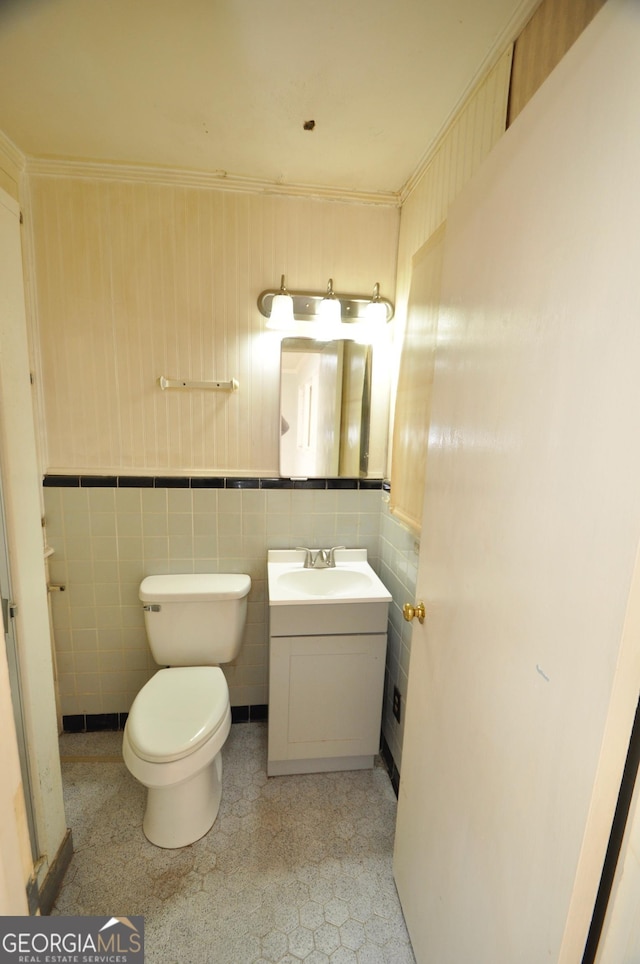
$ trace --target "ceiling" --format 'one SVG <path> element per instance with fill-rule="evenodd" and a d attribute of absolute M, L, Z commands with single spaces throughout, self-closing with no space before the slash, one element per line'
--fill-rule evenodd
<path fill-rule="evenodd" d="M 166 167 L 274 183 L 380 195 L 400 192 L 473 82 L 523 26 L 537 0 L 0 0 L 0 128 L 26 156 Z"/>

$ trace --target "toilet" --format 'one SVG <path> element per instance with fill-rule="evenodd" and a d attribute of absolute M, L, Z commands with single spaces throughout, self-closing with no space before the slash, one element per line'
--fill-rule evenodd
<path fill-rule="evenodd" d="M 248 574 L 159 574 L 143 578 L 139 591 L 150 649 L 156 662 L 163 667 L 144 685 L 131 706 L 123 736 L 123 758 L 128 769 L 148 790 L 143 829 L 148 841 L 162 848 L 181 848 L 205 836 L 217 817 L 222 791 L 222 769 L 221 750 L 232 726 L 228 686 L 220 665 L 232 661 L 239 653 L 246 619 L 247 597 L 252 583 Z"/>

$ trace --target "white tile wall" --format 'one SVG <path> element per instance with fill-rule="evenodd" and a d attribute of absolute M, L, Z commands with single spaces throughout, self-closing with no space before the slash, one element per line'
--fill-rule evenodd
<path fill-rule="evenodd" d="M 381 491 L 139 488 L 44 488 L 47 541 L 56 550 L 50 561 L 50 580 L 66 587 L 65 592 L 51 594 L 62 710 L 63 715 L 127 712 L 136 693 L 156 669 L 148 650 L 137 590 L 143 575 L 168 572 L 248 572 L 252 579 L 245 636 L 238 663 L 224 668 L 230 689 L 232 706 L 267 704 L 268 613 L 266 583 L 266 549 L 300 545 L 323 546 L 342 544 L 367 548 L 372 565 L 378 569 Z"/>

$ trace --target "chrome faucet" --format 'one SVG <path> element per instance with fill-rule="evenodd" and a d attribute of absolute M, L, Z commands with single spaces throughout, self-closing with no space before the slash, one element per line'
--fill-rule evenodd
<path fill-rule="evenodd" d="M 306 547 L 297 547 L 298 551 L 305 551 L 305 556 L 303 568 L 308 569 L 315 569 L 334 568 L 336 564 L 335 559 L 335 554 L 336 550 L 346 548 L 343 546 L 338 546 L 328 549 L 324 549 L 312 550 Z"/>

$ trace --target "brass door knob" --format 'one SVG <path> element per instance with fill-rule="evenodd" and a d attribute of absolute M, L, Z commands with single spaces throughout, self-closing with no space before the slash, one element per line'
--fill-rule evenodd
<path fill-rule="evenodd" d="M 425 607 L 423 602 L 419 602 L 414 606 L 409 603 L 405 603 L 403 607 L 403 614 L 405 621 L 411 622 L 416 616 L 421 624 L 425 619 Z"/>

